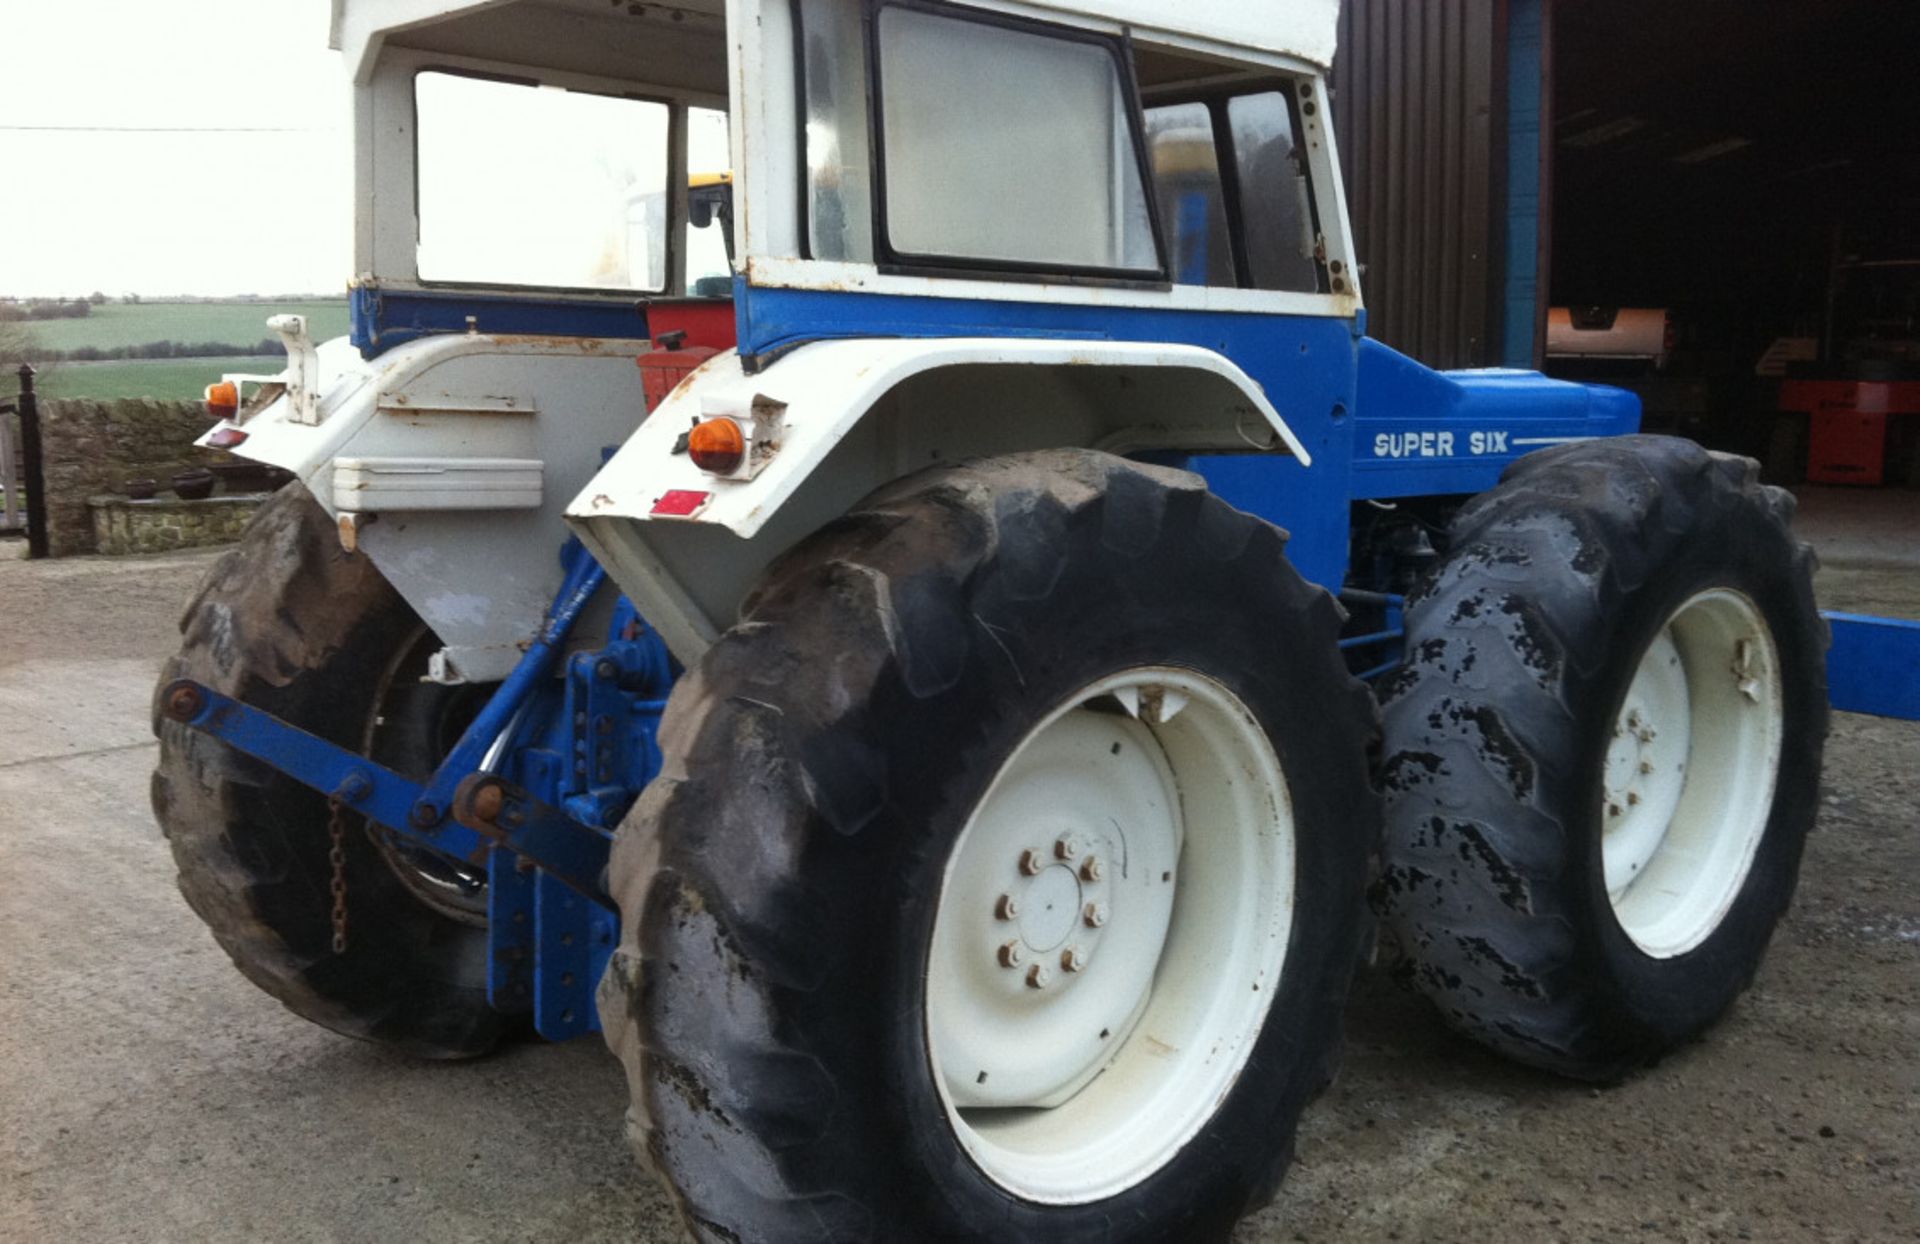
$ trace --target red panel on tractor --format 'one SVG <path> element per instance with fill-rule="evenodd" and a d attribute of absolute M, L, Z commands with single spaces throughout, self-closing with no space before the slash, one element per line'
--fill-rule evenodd
<path fill-rule="evenodd" d="M 736 322 L 732 300 L 686 299 L 650 301 L 646 309 L 647 320 L 656 348 L 639 357 L 638 364 L 642 373 L 646 407 L 650 413 L 694 370 L 714 355 L 733 347 L 736 341 Z"/>
<path fill-rule="evenodd" d="M 733 348 L 737 341 L 737 323 L 732 299 L 653 299 L 646 303 L 646 325 L 655 341 L 674 333 L 685 333 L 685 344 L 691 347 L 707 347 L 717 352 Z"/>

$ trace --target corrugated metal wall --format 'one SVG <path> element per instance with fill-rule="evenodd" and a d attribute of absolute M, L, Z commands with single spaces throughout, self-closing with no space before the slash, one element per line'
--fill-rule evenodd
<path fill-rule="evenodd" d="M 1506 6 L 1503 0 L 1345 0 L 1333 76 L 1336 131 L 1357 241 L 1370 335 L 1434 367 L 1486 366 L 1499 354 L 1501 310 L 1494 294 L 1503 229 L 1504 142 L 1496 113 L 1504 101 Z"/>

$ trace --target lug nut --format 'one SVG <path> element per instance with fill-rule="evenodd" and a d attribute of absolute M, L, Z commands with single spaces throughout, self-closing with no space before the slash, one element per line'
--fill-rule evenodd
<path fill-rule="evenodd" d="M 1026 982 L 1030 988 L 1039 989 L 1044 987 L 1051 981 L 1051 973 L 1044 964 L 1035 963 L 1028 971 L 1026 977 Z"/>
<path fill-rule="evenodd" d="M 1097 856 L 1089 856 L 1081 866 L 1080 875 L 1084 881 L 1095 882 L 1101 880 L 1103 873 L 1103 867 Z"/>
<path fill-rule="evenodd" d="M 1616 818 L 1622 816 L 1623 810 L 1619 804 L 1610 802 L 1608 805 L 1608 811 L 1609 815 Z"/>
<path fill-rule="evenodd" d="M 1045 866 L 1045 861 L 1040 852 L 1032 849 L 1024 850 L 1020 859 L 1020 869 L 1022 873 L 1031 876 L 1038 875 Z"/>
<path fill-rule="evenodd" d="M 1064 861 L 1069 861 L 1075 858 L 1078 853 L 1078 848 L 1070 839 L 1063 837 L 1055 842 L 1054 852 L 1057 859 Z"/>
<path fill-rule="evenodd" d="M 1629 791 L 1626 797 L 1627 802 L 1629 806 L 1636 806 L 1641 802 L 1641 798 L 1637 792 Z"/>
<path fill-rule="evenodd" d="M 1107 922 L 1109 913 L 1105 904 L 1097 903 L 1088 903 L 1083 912 L 1083 920 L 1087 927 L 1096 929 L 1104 926 Z"/>
<path fill-rule="evenodd" d="M 1084 952 L 1078 946 L 1068 948 L 1062 952 L 1060 961 L 1062 969 L 1070 973 L 1076 973 L 1081 971 L 1086 967 L 1088 960 Z"/>
<path fill-rule="evenodd" d="M 1016 900 L 1012 895 L 1004 894 L 998 898 L 995 907 L 995 913 L 997 918 L 1003 921 L 1010 921 L 1018 918 L 1019 908 Z"/>
<path fill-rule="evenodd" d="M 1644 775 L 1651 775 L 1654 771 L 1654 767 L 1651 761 L 1646 760 L 1642 760 L 1639 765 L 1639 772 Z"/>
<path fill-rule="evenodd" d="M 1011 969 L 1016 968 L 1025 960 L 1019 941 L 1009 941 L 1001 946 L 998 952 L 998 960 L 1003 967 Z"/>

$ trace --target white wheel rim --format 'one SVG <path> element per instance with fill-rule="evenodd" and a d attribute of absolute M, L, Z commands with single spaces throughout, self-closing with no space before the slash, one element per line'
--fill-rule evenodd
<path fill-rule="evenodd" d="M 1285 780 L 1272 745 L 1252 714 L 1224 686 L 1190 671 L 1143 667 L 1104 679 L 1077 694 L 1038 725 L 1008 759 L 958 837 L 945 872 L 928 963 L 925 1018 L 934 1078 L 956 1135 L 979 1168 L 1000 1187 L 1030 1202 L 1075 1205 L 1103 1199 L 1141 1182 L 1170 1161 L 1213 1116 L 1249 1058 L 1280 980 L 1293 920 L 1295 828 Z"/>
<path fill-rule="evenodd" d="M 1779 652 L 1754 601 L 1737 591 L 1715 588 L 1682 603 L 1643 654 L 1616 721 L 1606 756 L 1602 798 L 1602 859 L 1611 906 L 1623 931 L 1651 958 L 1673 958 L 1700 946 L 1720 925 L 1745 883 L 1770 817 L 1780 755 L 1784 708 Z"/>

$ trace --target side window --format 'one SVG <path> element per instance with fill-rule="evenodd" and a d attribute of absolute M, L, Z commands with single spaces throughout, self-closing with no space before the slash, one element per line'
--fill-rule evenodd
<path fill-rule="evenodd" d="M 875 18 L 886 240 L 896 255 L 911 260 L 1156 277 L 1161 269 L 1134 130 L 1130 81 L 1112 42 L 887 6 Z"/>
<path fill-rule="evenodd" d="M 871 210 L 872 192 L 866 62 L 860 6 L 840 0 L 800 0 L 795 10 L 798 21 L 804 89 L 804 135 L 807 176 L 806 199 L 809 255 L 815 259 L 851 262 L 873 262 L 874 256 Z"/>
<path fill-rule="evenodd" d="M 727 114 L 721 111 L 689 107 L 687 114 L 688 123 L 689 217 L 686 224 L 687 292 L 694 297 L 726 297 L 732 293 L 732 257 L 733 193 Z"/>
<path fill-rule="evenodd" d="M 1293 121 L 1286 98 L 1278 91 L 1236 97 L 1228 102 L 1227 112 L 1232 132 L 1250 272 L 1256 289 L 1313 292 L 1321 288 L 1308 176 L 1298 148 Z"/>
<path fill-rule="evenodd" d="M 1177 284 L 1235 286 L 1236 277 L 1212 111 L 1203 103 L 1187 103 L 1149 109 L 1146 114 L 1146 133 L 1160 215 L 1167 240 L 1172 278 Z"/>
<path fill-rule="evenodd" d="M 1207 102 L 1174 103 L 1151 108 L 1146 115 L 1150 159 L 1176 283 L 1312 293 L 1322 289 L 1309 181 L 1295 144 L 1295 130 L 1287 96 L 1278 90 L 1232 96 L 1212 95 Z"/>
<path fill-rule="evenodd" d="M 669 283 L 666 240 L 669 108 L 659 103 L 424 71 L 416 77 L 418 220 L 417 269 L 422 280 L 663 292 Z"/>

